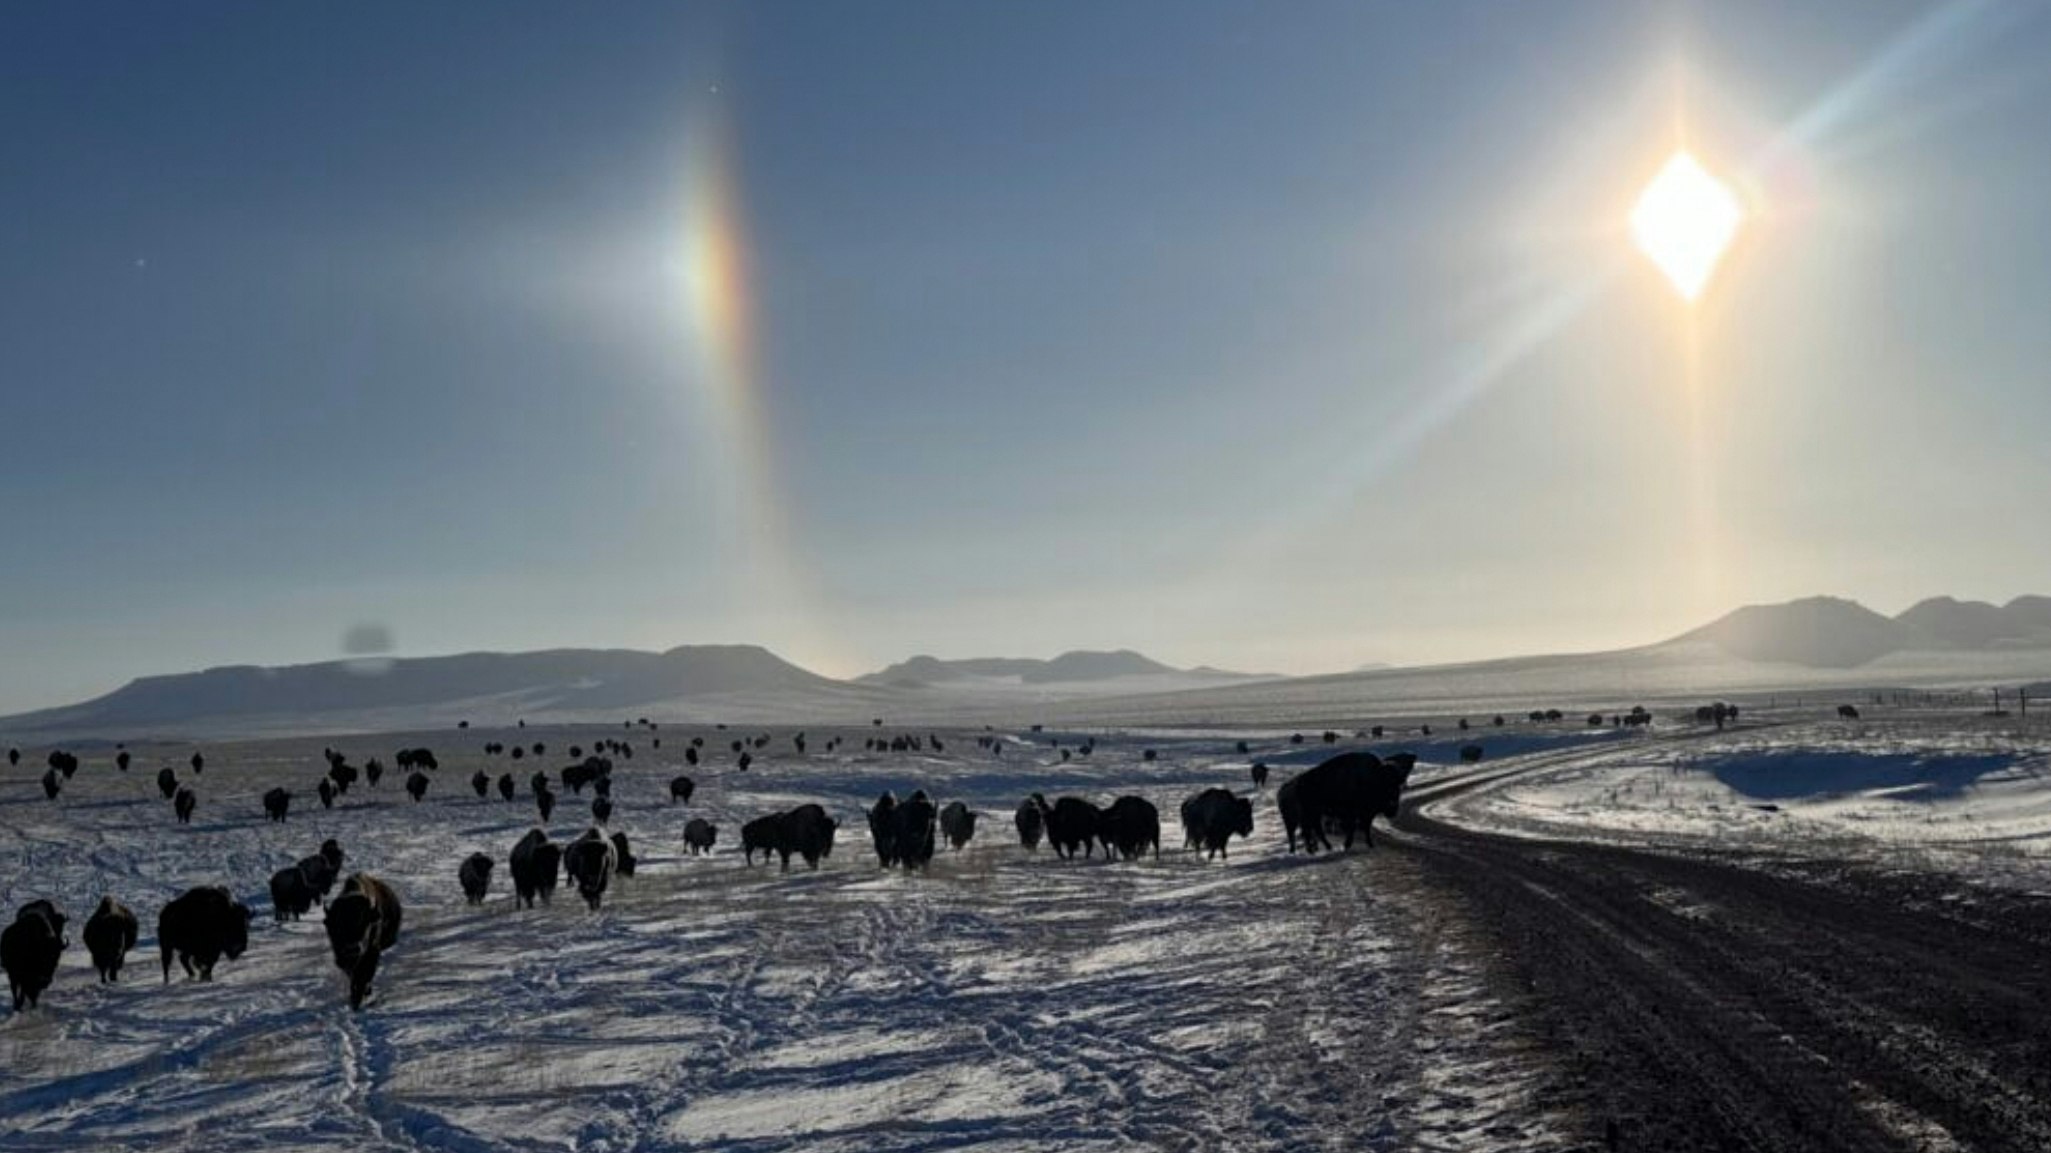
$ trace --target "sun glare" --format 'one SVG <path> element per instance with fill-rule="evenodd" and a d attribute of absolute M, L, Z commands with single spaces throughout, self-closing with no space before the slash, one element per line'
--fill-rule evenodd
<path fill-rule="evenodd" d="M 1640 195 L 1629 219 L 1635 245 L 1656 265 L 1685 299 L 1693 301 L 1700 295 L 1738 231 L 1745 214 L 1736 194 L 1686 151 L 1676 153 Z"/>

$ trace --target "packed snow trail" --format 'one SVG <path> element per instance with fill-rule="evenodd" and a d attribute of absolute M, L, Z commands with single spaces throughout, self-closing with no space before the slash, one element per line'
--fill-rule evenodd
<path fill-rule="evenodd" d="M 99 987 L 75 943 L 42 1010 L 0 1020 L 0 1144 L 7 1148 L 517 1150 L 1168 1148 L 1553 1150 L 1575 1119 L 1542 1106 L 1544 1062 L 1468 933 L 1429 893 L 1412 857 L 1380 850 L 1309 860 L 1284 855 L 1270 794 L 1257 798 L 1256 836 L 1218 863 L 1182 851 L 1177 805 L 1204 785 L 1247 788 L 1246 762 L 1226 740 L 1103 737 L 1089 762 L 1061 764 L 1045 742 L 1009 741 L 1001 758 L 952 733 L 948 753 L 761 755 L 754 770 L 691 769 L 647 752 L 618 766 L 613 825 L 632 836 L 642 868 L 591 915 L 566 886 L 550 908 L 513 911 L 505 853 L 533 819 L 526 775 L 565 760 L 483 759 L 445 735 L 341 740 L 353 760 L 432 742 L 444 762 L 425 803 L 361 783 L 330 813 L 310 797 L 321 741 L 210 747 L 195 825 L 176 828 L 152 781 L 158 762 L 182 763 L 183 751 L 137 746 L 136 769 L 122 776 L 95 755 L 55 804 L 21 771 L 0 777 L 0 900 L 50 895 L 73 915 L 72 937 L 102 890 L 122 896 L 145 924 L 122 984 Z M 402 893 L 407 927 L 363 1013 L 349 1013 L 315 911 L 303 923 L 271 924 L 264 880 L 329 836 Z M 1161 860 L 1064 862 L 1017 846 L 1010 809 L 1029 791 L 1146 795 L 1164 816 Z M 207 984 L 158 978 L 154 913 L 187 884 L 226 882 L 258 912 L 250 952 Z M 920 788 L 981 810 L 976 841 L 917 876 L 879 870 L 860 816 L 876 793 Z M 824 802 L 843 823 L 833 854 L 818 872 L 741 866 L 737 843 L 743 819 L 809 799 Z M 454 869 L 478 849 L 499 861 L 486 906 L 462 905 Z M 466 782 L 479 763 L 520 780 L 518 801 L 477 800 Z M 682 855 L 681 828 L 691 815 L 720 825 L 719 851 L 700 859 Z M 551 833 L 560 842 L 582 830 L 589 798 L 564 791 Z M 288 822 L 265 823 L 256 798 L 279 782 L 298 793 Z M 1328 754 L 1329 749 L 1273 747 L 1280 776 Z M 679 770 L 700 782 L 691 805 L 670 805 L 665 784 Z M 593 733 L 526 730 L 559 751 Z"/>

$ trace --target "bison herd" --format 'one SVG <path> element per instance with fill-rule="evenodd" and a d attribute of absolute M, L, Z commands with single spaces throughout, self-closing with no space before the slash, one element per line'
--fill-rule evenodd
<path fill-rule="evenodd" d="M 335 966 L 346 980 L 351 1009 L 363 1006 L 384 956 L 399 941 L 404 909 L 399 893 L 387 881 L 361 871 L 343 877 L 344 851 L 333 838 L 272 874 L 268 883 L 273 921 L 297 920 L 319 907 Z M 516 909 L 548 903 L 565 877 L 591 912 L 599 912 L 616 878 L 633 877 L 637 862 L 626 834 L 601 830 L 612 810 L 613 755 L 632 756 L 625 742 L 607 741 L 558 772 L 573 794 L 592 789 L 595 825 L 567 844 L 556 844 L 542 827 L 531 828 L 512 846 L 506 862 Z M 1355 752 L 1332 757 L 1282 783 L 1275 797 L 1291 853 L 1370 844 L 1374 816 L 1394 817 L 1416 757 Z M 1060 858 L 1159 859 L 1162 835 L 1159 810 L 1145 797 L 1122 794 L 1103 807 L 1084 797 L 1031 794 L 1013 812 L 1018 842 L 1030 852 L 1046 842 Z M 252 911 L 223 886 L 189 888 L 162 908 L 156 922 L 162 977 L 168 983 L 174 959 L 191 980 L 210 981 L 220 960 L 236 961 L 248 948 Z M 942 844 L 958 853 L 975 838 L 979 813 L 960 799 L 939 806 L 921 789 L 902 799 L 885 791 L 866 812 L 879 867 L 923 871 Z M 0 936 L 0 954 L 15 1008 L 34 1007 L 52 982 L 66 939 L 66 917 L 47 899 L 23 905 Z M 794 855 L 814 869 L 832 854 L 839 822 L 820 804 L 808 803 L 748 820 L 739 832 L 744 863 L 775 859 L 786 872 Z M 1181 802 L 1183 848 L 1210 859 L 1229 856 L 1230 841 L 1253 835 L 1254 800 L 1229 788 L 1210 786 Z M 103 898 L 84 927 L 83 937 L 101 982 L 114 982 L 138 939 L 137 916 L 113 897 Z M 316 792 L 328 807 L 362 776 L 376 788 L 384 766 L 373 758 L 360 771 L 329 749 Z M 497 862 L 487 853 L 470 853 L 455 870 L 464 901 L 478 906 L 489 898 Z M 394 758 L 415 803 L 425 799 L 437 761 L 426 749 L 404 749 Z M 155 781 L 181 822 L 189 822 L 198 798 L 167 766 Z M 683 826 L 682 843 L 692 856 L 710 852 L 718 840 L 717 826 L 695 815 Z M 469 780 L 477 798 L 515 799 L 516 779 L 479 770 Z M 544 823 L 557 802 L 547 771 L 536 771 L 528 782 Z M 279 786 L 262 794 L 262 809 L 272 823 L 288 820 L 292 793 Z M 690 804 L 697 784 L 681 774 L 667 782 L 672 804 Z M 941 747 L 938 737 L 874 739 L 871 746 Z M 48 775 L 60 781 L 76 770 L 75 757 L 53 753 Z M 1268 765 L 1255 762 L 1250 773 L 1256 792 L 1268 786 Z M 767 742 L 759 739 L 738 744 L 741 756 Z M 191 771 L 201 773 L 205 760 L 195 752 Z M 545 745 L 524 746 L 539 758 Z"/>

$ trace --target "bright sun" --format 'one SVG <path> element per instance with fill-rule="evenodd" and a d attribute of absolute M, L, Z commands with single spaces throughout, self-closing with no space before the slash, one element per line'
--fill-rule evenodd
<path fill-rule="evenodd" d="M 1741 225 L 1745 214 L 1737 196 L 1689 153 L 1677 152 L 1642 192 L 1630 216 L 1631 233 L 1637 246 L 1665 275 L 1684 299 L 1692 301 L 1700 295 Z"/>

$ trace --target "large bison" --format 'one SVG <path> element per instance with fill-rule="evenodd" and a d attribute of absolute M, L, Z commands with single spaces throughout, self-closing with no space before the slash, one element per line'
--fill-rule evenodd
<path fill-rule="evenodd" d="M 1254 762 L 1250 768 L 1250 777 L 1256 789 L 1264 789 L 1270 776 L 1270 767 L 1264 762 Z"/>
<path fill-rule="evenodd" d="M 668 786 L 670 799 L 674 802 L 688 803 L 695 790 L 695 783 L 688 775 L 679 775 L 671 779 Z"/>
<path fill-rule="evenodd" d="M 164 800 L 171 800 L 178 789 L 178 781 L 174 770 L 168 766 L 161 768 L 155 779 Z"/>
<path fill-rule="evenodd" d="M 951 848 L 959 852 L 974 836 L 977 813 L 961 801 L 953 801 L 943 808 L 939 816 L 940 827 Z"/>
<path fill-rule="evenodd" d="M 935 846 L 935 809 L 924 791 L 916 791 L 905 801 L 897 806 L 893 816 L 896 825 L 894 839 L 898 863 L 907 869 L 922 868 L 931 862 Z"/>
<path fill-rule="evenodd" d="M 801 856 L 809 867 L 816 869 L 820 860 L 830 856 L 838 823 L 818 805 L 807 803 L 785 813 L 766 816 L 746 823 L 742 833 L 745 862 L 751 864 L 755 852 L 777 855 L 785 872 L 793 854 Z"/>
<path fill-rule="evenodd" d="M 1331 848 L 1330 834 L 1336 831 L 1344 835 L 1344 847 L 1350 849 L 1357 833 L 1372 847 L 1371 823 L 1377 813 L 1394 820 L 1414 759 L 1406 757 L 1388 764 L 1371 753 L 1355 752 L 1333 757 L 1290 779 L 1277 794 L 1291 853 L 1295 851 L 1299 835 L 1306 853 Z"/>
<path fill-rule="evenodd" d="M 549 841 L 545 832 L 536 828 L 530 831 L 513 847 L 509 862 L 516 895 L 516 904 L 531 909 L 537 896 L 544 904 L 548 902 L 557 884 L 561 857 L 561 849 Z"/>
<path fill-rule="evenodd" d="M 1087 857 L 1092 855 L 1099 836 L 1099 823 L 1103 812 L 1096 805 L 1080 798 L 1063 796 L 1044 814 L 1047 837 L 1059 856 L 1071 860 L 1076 851 L 1081 850 Z"/>
<path fill-rule="evenodd" d="M 370 989 L 384 951 L 393 947 L 400 933 L 403 911 L 399 898 L 387 884 L 369 875 L 356 872 L 344 882 L 342 892 L 328 908 L 325 923 L 336 967 L 349 977 L 349 1008 L 359 1010 Z"/>
<path fill-rule="evenodd" d="M 1159 855 L 1160 829 L 1158 810 L 1153 804 L 1138 796 L 1126 795 L 1118 798 L 1100 816 L 1098 836 L 1107 848 L 1107 857 L 1113 848 L 1125 860 L 1141 858 L 1150 847 L 1157 860 Z"/>
<path fill-rule="evenodd" d="M 190 787 L 180 787 L 175 795 L 173 803 L 175 816 L 180 824 L 189 824 L 192 814 L 196 807 L 197 796 Z"/>
<path fill-rule="evenodd" d="M 1015 812 L 1014 821 L 1021 845 L 1028 850 L 1036 850 L 1042 839 L 1045 829 L 1045 818 L 1047 804 L 1042 794 L 1036 793 L 1020 803 Z"/>
<path fill-rule="evenodd" d="M 591 803 L 592 818 L 601 825 L 608 824 L 613 811 L 613 804 L 607 796 L 597 796 Z"/>
<path fill-rule="evenodd" d="M 264 793 L 263 804 L 266 815 L 273 822 L 281 822 L 287 819 L 292 793 L 281 787 L 275 787 Z"/>
<path fill-rule="evenodd" d="M 58 797 L 63 787 L 63 779 L 57 770 L 53 768 L 46 770 L 41 779 L 41 785 L 47 799 L 54 800 Z"/>
<path fill-rule="evenodd" d="M 140 929 L 134 913 L 110 896 L 105 896 L 83 927 L 82 937 L 101 982 L 116 982 L 127 954 L 136 943 Z"/>
<path fill-rule="evenodd" d="M 248 907 L 236 901 L 225 887 L 209 886 L 190 889 L 164 906 L 158 918 L 158 937 L 163 978 L 168 982 L 174 956 L 189 977 L 211 982 L 215 965 L 224 956 L 233 962 L 247 950 L 251 913 Z"/>
<path fill-rule="evenodd" d="M 617 867 L 617 856 L 613 845 L 594 827 L 569 845 L 563 856 L 563 869 L 575 883 L 579 894 L 592 912 L 598 911 L 611 878 Z"/>
<path fill-rule="evenodd" d="M 683 838 L 689 852 L 694 855 L 710 852 L 716 842 L 717 827 L 703 818 L 692 818 L 685 826 Z"/>
<path fill-rule="evenodd" d="M 14 1011 L 37 1006 L 41 994 L 51 984 L 62 952 L 68 944 L 64 936 L 66 918 L 49 900 L 35 900 L 23 906 L 12 923 L 0 932 L 0 966 L 7 974 Z"/>
<path fill-rule="evenodd" d="M 430 786 L 430 779 L 424 772 L 414 771 L 407 778 L 404 788 L 416 803 L 422 801 Z"/>
<path fill-rule="evenodd" d="M 316 856 L 306 859 L 316 863 L 314 876 L 309 876 L 306 864 L 296 864 L 279 870 L 270 877 L 269 888 L 273 904 L 274 921 L 298 920 L 321 900 L 332 883 L 333 873 L 324 858 Z"/>
<path fill-rule="evenodd" d="M 1213 787 L 1187 799 L 1179 810 L 1186 835 L 1186 847 L 1202 848 L 1208 860 L 1221 854 L 1229 858 L 1228 843 L 1232 836 L 1251 837 L 1253 825 L 1253 807 L 1251 801 L 1226 789 Z"/>
<path fill-rule="evenodd" d="M 472 905 L 481 904 L 488 893 L 491 875 L 495 863 L 491 857 L 483 853 L 474 853 L 463 861 L 459 868 L 459 882 L 467 902 Z"/>

